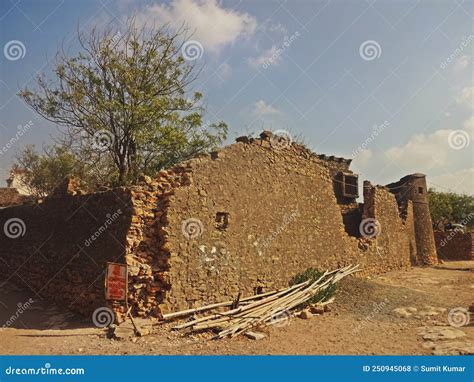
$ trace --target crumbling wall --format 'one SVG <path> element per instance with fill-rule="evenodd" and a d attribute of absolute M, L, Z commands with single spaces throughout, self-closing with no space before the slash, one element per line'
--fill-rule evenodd
<path fill-rule="evenodd" d="M 166 292 L 170 290 L 171 284 L 169 277 L 169 266 L 170 250 L 167 242 L 169 221 L 168 212 L 171 198 L 179 187 L 189 185 L 189 181 L 186 175 L 186 169 L 180 165 L 168 171 L 161 171 L 155 180 L 145 176 L 140 185 L 130 188 L 131 195 L 132 213 L 130 226 L 126 240 L 125 261 L 128 266 L 129 276 L 129 290 L 128 301 L 132 309 L 131 313 L 136 316 L 158 316 L 160 312 L 159 306 L 164 300 Z M 126 311 L 123 303 L 113 303 L 114 309 L 121 317 Z"/>
<path fill-rule="evenodd" d="M 98 307 L 105 306 L 104 282 L 106 262 L 124 263 L 126 237 L 130 227 L 132 208 L 130 198 L 130 190 L 120 188 L 111 191 L 93 194 L 79 195 L 59 195 L 55 197 L 46 198 L 43 203 L 32 205 L 23 205 L 0 209 L 0 273 L 2 281 L 9 279 L 31 290 L 32 295 L 49 298 L 64 306 L 88 316 Z"/>
<path fill-rule="evenodd" d="M 19 191 L 15 188 L 6 187 L 8 188 L 0 188 L 0 208 L 5 207 L 22 204 L 26 203 L 31 202 L 35 199 L 33 197 L 21 194 L 20 195 Z"/>
<path fill-rule="evenodd" d="M 368 182 L 364 182 L 364 202 L 362 219 L 360 227 L 361 236 L 371 240 L 370 250 L 367 256 L 364 268 L 368 274 L 372 274 L 381 273 L 396 269 L 406 269 L 410 267 L 412 260 L 416 258 L 416 247 L 413 216 L 413 206 L 410 201 L 408 204 L 405 219 L 400 216 L 397 203 L 395 197 L 386 187 L 380 186 L 373 186 Z"/>
<path fill-rule="evenodd" d="M 309 267 L 329 269 L 349 264 L 362 264 L 361 276 L 410 267 L 410 258 L 416 258 L 413 206 L 408 200 L 405 213 L 401 216 L 394 196 L 386 188 L 367 184 L 363 208 L 355 203 L 340 206 L 334 192 L 332 170 L 327 160 L 296 144 L 274 139 L 268 134 L 261 139 L 244 139 L 209 155 L 203 155 L 166 171 L 161 171 L 155 179 L 144 176 L 139 186 L 85 195 L 68 181 L 41 204 L 12 207 L 0 210 L 0 225 L 15 217 L 25 223 L 25 233 L 17 238 L 1 237 L 0 271 L 4 277 L 12 277 L 42 296 L 49 297 L 85 315 L 90 315 L 94 309 L 108 304 L 104 300 L 104 272 L 108 261 L 128 264 L 129 278 L 128 302 L 135 316 L 159 315 L 165 312 L 249 294 L 285 286 L 293 276 Z M 382 229 L 373 236 L 361 233 L 359 226 L 364 219 L 375 219 Z M 356 210 L 349 231 L 344 223 L 345 212 Z M 120 319 L 127 311 L 124 303 L 112 303 Z M 337 159 L 338 163 L 347 170 L 348 162 Z"/>
<path fill-rule="evenodd" d="M 473 233 L 469 232 L 465 233 L 458 230 L 444 232 L 442 231 L 435 231 L 435 239 L 438 257 L 440 260 L 474 260 L 473 243 Z"/>
<path fill-rule="evenodd" d="M 399 217 L 396 199 L 386 190 L 377 191 L 374 201 L 376 209 L 373 215 L 379 218 L 385 229 L 377 239 L 351 237 L 346 233 L 340 208 L 334 195 L 332 178 L 327 166 L 316 155 L 299 145 L 274 146 L 271 138 L 247 142 L 243 140 L 209 156 L 204 156 L 186 163 L 190 185 L 174 189 L 167 212 L 167 249 L 169 253 L 169 282 L 172 288 L 166 293 L 163 311 L 180 309 L 233 297 L 240 293 L 246 294 L 286 286 L 291 277 L 309 267 L 324 269 L 337 267 L 351 263 L 361 263 L 365 274 L 378 273 L 410 266 L 410 248 L 408 236 L 413 220 L 404 221 Z"/>

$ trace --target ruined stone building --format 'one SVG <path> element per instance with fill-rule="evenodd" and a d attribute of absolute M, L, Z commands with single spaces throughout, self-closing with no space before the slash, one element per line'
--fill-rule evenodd
<path fill-rule="evenodd" d="M 363 203 L 357 203 L 359 177 L 350 170 L 350 160 L 315 154 L 302 146 L 264 132 L 259 139 L 240 137 L 236 143 L 209 154 L 204 154 L 158 174 L 154 180 L 144 176 L 141 185 L 88 194 L 70 192 L 54 193 L 39 204 L 14 206 L 0 209 L 0 224 L 4 227 L 0 250 L 0 272 L 20 283 L 26 284 L 36 293 L 53 299 L 88 316 L 98 307 L 109 305 L 104 296 L 104 271 L 107 262 L 128 264 L 128 300 L 134 315 L 147 316 L 220 301 L 286 286 L 293 276 L 309 267 L 327 269 L 349 264 L 360 264 L 365 276 L 437 262 L 431 221 L 427 205 L 425 176 L 418 174 L 409 175 L 388 186 L 376 186 L 364 181 Z M 126 310 L 122 303 L 114 303 L 113 307 L 119 315 Z M 13 221 L 17 223 L 16 230 L 8 230 Z"/>

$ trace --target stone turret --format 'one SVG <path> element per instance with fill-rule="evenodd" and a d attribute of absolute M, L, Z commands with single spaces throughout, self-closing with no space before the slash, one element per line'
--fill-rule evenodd
<path fill-rule="evenodd" d="M 398 203 L 401 208 L 407 205 L 408 201 L 412 201 L 413 205 L 415 235 L 417 250 L 417 262 L 421 265 L 433 265 L 437 264 L 437 256 L 431 217 L 428 202 L 426 177 L 424 174 L 416 173 L 402 178 L 397 182 L 387 185 L 391 192 L 395 194 Z"/>

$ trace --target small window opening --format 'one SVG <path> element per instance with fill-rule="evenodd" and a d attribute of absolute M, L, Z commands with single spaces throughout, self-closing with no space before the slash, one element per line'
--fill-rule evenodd
<path fill-rule="evenodd" d="M 342 196 L 350 198 L 356 198 L 359 196 L 358 193 L 358 176 L 354 174 L 349 174 L 341 172 L 339 175 L 340 182 L 342 192 Z"/>
<path fill-rule="evenodd" d="M 418 187 L 418 190 L 419 194 L 423 194 L 424 192 L 424 191 L 423 187 Z"/>

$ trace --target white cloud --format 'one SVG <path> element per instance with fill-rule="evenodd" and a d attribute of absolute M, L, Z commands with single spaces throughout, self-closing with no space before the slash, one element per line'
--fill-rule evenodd
<path fill-rule="evenodd" d="M 462 89 L 460 94 L 457 99 L 457 102 L 468 107 L 472 108 L 474 104 L 474 87 L 472 86 L 470 87 L 465 87 Z"/>
<path fill-rule="evenodd" d="M 380 152 L 359 152 L 354 159 L 354 167 L 362 169 L 363 175 L 388 182 L 407 174 L 418 172 L 425 173 L 429 182 L 431 181 L 433 187 L 439 186 L 439 191 L 451 189 L 455 192 L 474 194 L 474 159 L 473 155 L 474 135 L 474 116 L 471 115 L 458 126 L 451 126 L 428 133 L 416 134 L 410 137 L 406 143 L 386 149 L 384 153 Z M 457 102 L 471 106 L 474 94 L 474 87 L 463 87 Z"/>
<path fill-rule="evenodd" d="M 463 122 L 463 127 L 473 138 L 474 136 L 474 116 L 471 116 L 470 118 Z"/>
<path fill-rule="evenodd" d="M 458 168 L 467 163 L 472 163 L 472 159 L 470 143 L 465 147 L 458 150 L 454 150 L 453 146 L 460 143 L 454 142 L 453 136 L 459 136 L 458 131 L 460 130 L 442 129 L 429 134 L 419 134 L 412 136 L 405 145 L 392 147 L 385 152 L 389 160 L 394 162 L 400 167 L 408 171 L 427 172 L 440 172 Z"/>
<path fill-rule="evenodd" d="M 470 66 L 471 57 L 466 55 L 463 55 L 465 56 L 461 56 L 455 63 L 454 66 L 454 70 L 458 72 L 462 71 L 468 67 Z"/>
<path fill-rule="evenodd" d="M 275 66 L 279 65 L 282 61 L 282 56 L 287 49 L 291 47 L 291 46 L 301 35 L 299 31 L 295 31 L 291 36 L 285 36 L 280 46 L 272 45 L 272 47 L 264 51 L 255 57 L 251 57 L 246 60 L 251 67 L 256 68 L 261 67 L 265 69 L 271 66 Z M 258 45 L 256 48 L 258 49 Z"/>
<path fill-rule="evenodd" d="M 373 158 L 373 154 L 372 150 L 368 149 L 362 149 L 354 158 L 354 165 L 358 168 L 364 168 L 370 163 L 372 158 Z"/>
<path fill-rule="evenodd" d="M 272 106 L 267 104 L 264 100 L 258 100 L 253 106 L 252 114 L 258 117 L 268 116 L 275 115 L 280 115 L 281 113 L 279 110 Z"/>
<path fill-rule="evenodd" d="M 194 33 L 192 38 L 202 43 L 205 51 L 216 53 L 222 49 L 226 45 L 231 44 L 240 38 L 244 38 L 253 34 L 257 25 L 256 19 L 247 13 L 239 12 L 222 6 L 215 0 L 174 0 L 169 4 L 157 4 L 149 5 L 137 15 L 137 21 L 149 24 L 168 24 L 178 29 L 184 22 L 190 29 Z"/>
<path fill-rule="evenodd" d="M 474 167 L 469 168 L 432 177 L 427 177 L 427 180 L 429 187 L 432 187 L 442 192 L 452 191 L 453 192 L 474 195 Z"/>
<path fill-rule="evenodd" d="M 282 55 L 280 55 L 277 48 L 274 44 L 271 48 L 264 51 L 257 57 L 251 57 L 247 60 L 249 65 L 255 69 L 264 66 L 270 66 L 272 65 L 277 66 L 281 63 L 282 59 Z"/>

